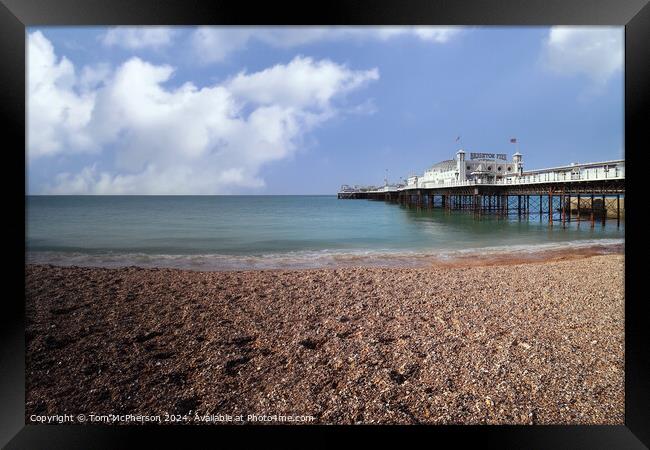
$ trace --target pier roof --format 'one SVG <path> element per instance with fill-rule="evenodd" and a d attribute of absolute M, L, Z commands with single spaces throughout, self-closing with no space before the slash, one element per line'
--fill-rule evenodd
<path fill-rule="evenodd" d="M 434 169 L 439 169 L 448 170 L 452 169 L 456 167 L 456 161 L 452 159 L 450 160 L 446 160 L 439 162 L 435 164 L 430 168 Z"/>

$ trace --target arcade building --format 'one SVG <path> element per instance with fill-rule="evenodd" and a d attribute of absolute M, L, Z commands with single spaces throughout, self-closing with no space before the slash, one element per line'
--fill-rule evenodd
<path fill-rule="evenodd" d="M 456 158 L 439 162 L 424 172 L 422 176 L 412 176 L 407 179 L 407 185 L 420 185 L 424 187 L 429 187 L 456 182 L 473 181 L 480 183 L 494 183 L 510 178 L 521 176 L 523 172 L 523 162 L 522 153 L 516 152 L 509 161 L 506 154 L 486 153 L 469 153 L 469 158 L 466 158 L 466 152 L 461 149 L 456 154 Z"/>

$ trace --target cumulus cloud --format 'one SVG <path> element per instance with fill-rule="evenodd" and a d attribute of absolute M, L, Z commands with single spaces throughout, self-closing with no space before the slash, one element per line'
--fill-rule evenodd
<path fill-rule="evenodd" d="M 134 56 L 107 74 L 103 67 L 82 70 L 84 76 L 75 77 L 73 64 L 64 58 L 57 60 L 51 45 L 39 32 L 29 35 L 30 64 L 28 70 L 30 79 L 28 101 L 31 112 L 36 104 L 49 108 L 48 99 L 38 98 L 42 92 L 56 91 L 55 113 L 48 112 L 28 122 L 29 152 L 33 158 L 43 158 L 56 153 L 65 154 L 88 147 L 86 140 L 105 153 L 103 160 L 111 160 L 110 167 L 88 166 L 79 171 L 59 174 L 46 190 L 52 193 L 133 194 L 229 193 L 244 188 L 264 186 L 259 173 L 264 164 L 289 157 L 295 153 L 306 134 L 340 112 L 344 95 L 379 78 L 378 70 L 354 70 L 331 61 L 302 57 L 253 73 L 242 72 L 218 84 L 200 88 L 189 82 L 173 88 L 167 86 L 174 76 L 174 67 L 167 65 L 155 65 Z M 33 52 L 33 47 L 44 50 L 39 53 Z M 38 75 L 32 83 L 34 69 Z"/>
<path fill-rule="evenodd" d="M 28 121 L 29 125 L 28 142 L 28 157 L 33 158 L 46 155 L 52 155 L 65 151 L 71 152 L 97 149 L 91 137 L 85 129 L 90 120 L 95 99 L 93 92 L 78 93 L 74 88 L 80 83 L 73 64 L 66 58 L 56 58 L 52 44 L 38 31 L 28 35 L 28 73 L 27 80 L 29 96 L 28 100 Z"/>
<path fill-rule="evenodd" d="M 199 60 L 205 63 L 212 63 L 224 61 L 231 53 L 244 48 L 253 40 L 277 48 L 292 48 L 323 41 L 338 41 L 346 39 L 387 41 L 394 38 L 411 36 L 423 41 L 441 44 L 447 42 L 460 33 L 461 27 L 420 26 L 353 27 L 226 27 L 213 26 L 209 27 L 200 27 L 193 33 L 192 40 L 194 51 Z"/>
<path fill-rule="evenodd" d="M 132 50 L 137 50 L 147 48 L 157 49 L 171 44 L 176 30 L 169 27 L 153 26 L 147 26 L 133 27 L 121 26 L 109 29 L 101 38 L 102 43 L 107 46 L 116 46 Z"/>
<path fill-rule="evenodd" d="M 622 70 L 623 66 L 624 45 L 623 40 L 623 29 L 619 27 L 580 27 L 557 26 L 552 27 L 544 44 L 543 60 L 549 69 L 559 74 L 571 75 L 580 74 L 585 75 L 598 84 L 604 83 L 614 74 Z"/>
<path fill-rule="evenodd" d="M 228 89 L 237 96 L 259 104 L 307 107 L 311 105 L 325 109 L 334 95 L 342 95 L 357 88 L 370 80 L 377 80 L 379 77 L 377 69 L 355 72 L 342 70 L 340 66 L 328 60 L 316 61 L 310 58 L 297 57 L 287 65 L 277 65 L 271 68 L 252 74 L 241 73 L 227 82 Z"/>

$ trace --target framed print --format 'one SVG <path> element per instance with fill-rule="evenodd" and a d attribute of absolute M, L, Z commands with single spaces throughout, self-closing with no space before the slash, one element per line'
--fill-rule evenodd
<path fill-rule="evenodd" d="M 7 135 L 8 239 L 6 318 L 3 343 L 3 444 L 10 448 L 114 448 L 142 433 L 153 438 L 262 434 L 318 432 L 332 439 L 338 433 L 423 433 L 432 438 L 510 448 L 643 448 L 647 443 L 647 363 L 642 288 L 640 171 L 647 107 L 649 8 L 645 1 L 499 2 L 348 2 L 293 9 L 278 4 L 253 8 L 233 3 L 84 2 L 29 1 L 2 5 L 3 115 Z"/>

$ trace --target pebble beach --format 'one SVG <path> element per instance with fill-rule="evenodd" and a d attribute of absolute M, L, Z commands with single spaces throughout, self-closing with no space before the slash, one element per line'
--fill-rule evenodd
<path fill-rule="evenodd" d="M 291 415 L 311 418 L 310 423 L 333 424 L 624 424 L 624 258 L 621 253 L 541 261 L 443 265 L 419 268 L 346 268 L 204 272 L 170 269 L 63 267 L 30 264 L 26 265 L 26 419 L 35 414 L 105 414 L 252 415 Z"/>

